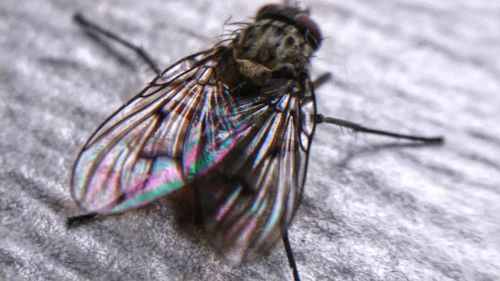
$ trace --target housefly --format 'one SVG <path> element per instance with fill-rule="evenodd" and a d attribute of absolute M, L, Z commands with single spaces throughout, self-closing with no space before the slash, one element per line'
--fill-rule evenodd
<path fill-rule="evenodd" d="M 315 81 L 311 81 L 309 68 L 312 56 L 322 43 L 321 28 L 310 18 L 309 11 L 287 4 L 268 4 L 258 11 L 253 22 L 242 25 L 230 38 L 208 49 L 184 58 L 160 72 L 148 55 L 144 51 L 118 36 L 92 23 L 79 14 L 75 16 L 76 21 L 89 31 L 108 38 L 134 50 L 157 72 L 156 77 L 140 92 L 103 122 L 91 136 L 81 150 L 72 171 L 71 192 L 74 202 L 88 213 L 67 219 L 69 227 L 95 217 L 116 214 L 147 205 L 157 199 L 181 195 L 188 202 L 195 202 L 195 208 L 208 239 L 217 251 L 230 263 L 237 264 L 267 251 L 282 237 L 295 281 L 300 279 L 287 235 L 287 230 L 301 201 L 311 146 L 317 123 L 328 123 L 364 132 L 431 143 L 441 143 L 443 138 L 412 136 L 373 129 L 351 122 L 318 114 L 314 88 L 328 79 L 328 74 Z"/>

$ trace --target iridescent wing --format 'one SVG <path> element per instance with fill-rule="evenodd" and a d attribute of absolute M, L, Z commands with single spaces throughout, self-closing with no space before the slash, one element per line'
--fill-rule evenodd
<path fill-rule="evenodd" d="M 244 116 L 235 112 L 236 106 L 225 84 L 215 79 L 215 72 L 227 48 L 220 47 L 185 58 L 166 70 L 140 93 L 103 123 L 90 138 L 81 151 L 73 169 L 72 180 L 72 196 L 79 206 L 87 211 L 103 214 L 115 213 L 141 206 L 181 188 L 191 181 L 219 163 L 232 148 L 250 124 L 243 122 Z"/>
<path fill-rule="evenodd" d="M 185 58 L 167 70 L 140 93 L 103 123 L 85 144 L 74 167 L 72 178 L 72 197 L 86 211 L 104 214 L 116 213 L 141 206 L 180 189 L 194 186 L 199 201 L 206 230 L 216 248 L 232 263 L 237 263 L 269 249 L 292 220 L 301 197 L 304 184 L 309 150 L 314 130 L 314 123 L 310 118 L 316 113 L 310 81 L 272 80 L 255 92 L 240 95 L 229 91 L 228 86 L 219 79 L 222 58 L 228 49 L 222 47 Z"/>
<path fill-rule="evenodd" d="M 227 260 L 235 264 L 267 251 L 276 241 L 291 222 L 300 201 L 305 181 L 309 150 L 314 130 L 314 121 L 310 119 L 315 113 L 314 96 L 309 82 L 289 81 L 277 81 L 256 98 L 239 102 L 238 112 L 252 112 L 247 116 L 252 122 L 251 137 L 243 141 L 228 154 L 216 173 L 207 181 L 198 187 L 205 227 L 211 238 L 214 245 Z"/>

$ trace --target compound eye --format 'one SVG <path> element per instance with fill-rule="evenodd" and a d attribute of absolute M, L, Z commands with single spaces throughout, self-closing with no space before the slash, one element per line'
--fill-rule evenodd
<path fill-rule="evenodd" d="M 257 19 L 258 19 L 267 14 L 273 13 L 277 13 L 279 11 L 283 9 L 283 6 L 278 4 L 268 4 L 259 9 L 259 10 L 257 13 Z"/>
<path fill-rule="evenodd" d="M 304 14 L 302 14 L 296 17 L 296 21 L 305 28 L 306 28 L 307 32 L 308 40 L 310 40 L 315 50 L 318 49 L 322 41 L 322 35 L 318 25 L 314 22 L 311 18 Z"/>

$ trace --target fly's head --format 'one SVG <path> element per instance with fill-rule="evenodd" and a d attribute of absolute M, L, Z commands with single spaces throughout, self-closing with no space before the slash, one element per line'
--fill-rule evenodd
<path fill-rule="evenodd" d="M 309 59 L 314 51 L 318 49 L 322 39 L 320 30 L 316 23 L 310 18 L 308 11 L 292 7 L 274 4 L 270 4 L 261 8 L 257 14 L 255 22 L 247 27 L 238 34 L 232 42 L 233 50 L 233 55 L 238 64 L 241 74 L 257 84 L 262 84 L 272 78 L 282 78 L 297 79 L 301 73 L 307 71 Z"/>

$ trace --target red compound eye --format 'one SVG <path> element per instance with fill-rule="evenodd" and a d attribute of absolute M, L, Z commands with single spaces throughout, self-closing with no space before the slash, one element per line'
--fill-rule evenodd
<path fill-rule="evenodd" d="M 257 18 L 261 18 L 263 15 L 272 13 L 276 13 L 282 10 L 283 8 L 283 6 L 278 4 L 268 4 L 259 9 L 259 10 L 257 13 Z"/>
<path fill-rule="evenodd" d="M 301 14 L 296 17 L 296 21 L 301 25 L 307 30 L 307 35 L 312 41 L 314 49 L 318 49 L 320 45 L 322 40 L 322 35 L 320 30 L 317 24 L 310 18 L 306 15 L 305 14 Z"/>

